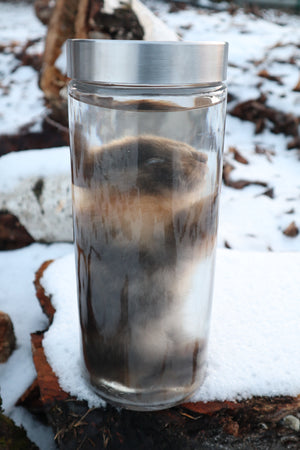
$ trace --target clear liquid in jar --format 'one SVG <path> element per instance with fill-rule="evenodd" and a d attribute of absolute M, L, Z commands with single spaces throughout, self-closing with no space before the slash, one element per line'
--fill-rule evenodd
<path fill-rule="evenodd" d="M 194 392 L 203 379 L 207 331 L 209 318 L 218 212 L 218 189 L 217 176 L 218 152 L 210 154 L 178 140 L 149 133 L 153 120 L 152 112 L 142 111 L 145 128 L 139 126 L 139 134 L 134 134 L 127 116 L 120 121 L 123 137 L 114 136 L 101 145 L 90 144 L 78 126 L 73 143 L 72 158 L 74 226 L 77 260 L 79 302 L 82 334 L 82 347 L 85 364 L 92 384 L 104 398 L 133 409 L 156 409 L 180 402 Z M 140 113 L 130 112 L 134 128 L 141 119 Z M 139 114 L 135 121 L 131 114 Z M 120 115 L 130 113 L 122 110 Z M 159 119 L 156 114 L 155 125 Z"/>

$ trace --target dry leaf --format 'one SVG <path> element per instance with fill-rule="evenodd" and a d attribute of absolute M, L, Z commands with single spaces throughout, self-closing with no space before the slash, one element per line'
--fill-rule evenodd
<path fill-rule="evenodd" d="M 229 163 L 225 161 L 223 165 L 223 180 L 225 185 L 239 190 L 250 185 L 257 185 L 261 186 L 266 187 L 268 186 L 266 182 L 261 181 L 257 180 L 248 180 L 244 179 L 236 180 L 231 180 L 230 175 L 231 171 L 235 169 L 234 166 Z"/>
<path fill-rule="evenodd" d="M 299 119 L 294 114 L 288 114 L 270 107 L 266 105 L 267 96 L 261 95 L 259 98 L 239 103 L 230 111 L 230 114 L 243 120 L 247 120 L 256 124 L 256 134 L 261 133 L 265 128 L 267 121 L 269 121 L 273 124 L 273 128 L 270 130 L 275 134 L 283 133 L 286 135 L 290 135 L 296 137 L 298 136 Z"/>
<path fill-rule="evenodd" d="M 283 84 L 281 78 L 278 76 L 271 75 L 266 69 L 262 69 L 258 74 L 259 77 L 265 78 L 271 81 L 274 81 L 281 85 Z"/>
<path fill-rule="evenodd" d="M 255 153 L 258 154 L 266 155 L 267 158 L 269 162 L 272 162 L 272 160 L 271 156 L 275 156 L 276 154 L 276 152 L 275 151 L 264 148 L 259 145 L 256 145 L 255 148 Z"/>
<path fill-rule="evenodd" d="M 295 87 L 294 87 L 293 91 L 298 92 L 300 92 L 300 77 L 299 80 Z"/>
<path fill-rule="evenodd" d="M 249 164 L 249 161 L 234 147 L 229 147 L 229 152 L 232 153 L 233 153 L 234 157 L 235 160 L 242 164 L 246 164 L 245 165 Z"/>
<path fill-rule="evenodd" d="M 284 231 L 283 229 L 283 234 L 289 237 L 296 237 L 299 233 L 299 229 L 296 224 L 294 220 L 293 223 L 292 221 Z"/>

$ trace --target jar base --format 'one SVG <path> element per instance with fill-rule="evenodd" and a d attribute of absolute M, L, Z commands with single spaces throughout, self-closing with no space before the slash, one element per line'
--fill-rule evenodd
<path fill-rule="evenodd" d="M 174 387 L 148 390 L 150 389 L 132 389 L 118 383 L 112 382 L 108 382 L 104 380 L 94 379 L 94 377 L 90 377 L 90 382 L 93 389 L 101 398 L 114 406 L 130 410 L 139 411 L 156 411 L 171 408 L 189 400 L 202 383 L 203 377 L 201 379 L 193 388 L 189 387 Z"/>

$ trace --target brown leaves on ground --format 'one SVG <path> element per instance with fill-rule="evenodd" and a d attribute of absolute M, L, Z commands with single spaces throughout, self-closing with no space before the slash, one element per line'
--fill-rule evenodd
<path fill-rule="evenodd" d="M 223 164 L 223 180 L 225 185 L 239 190 L 244 188 L 250 185 L 256 185 L 264 187 L 267 187 L 267 188 L 263 193 L 258 195 L 265 195 L 273 199 L 274 197 L 274 189 L 269 187 L 268 187 L 268 183 L 258 180 L 252 180 L 244 179 L 232 180 L 231 175 L 231 171 L 235 170 L 235 166 L 225 160 Z M 228 152 L 233 155 L 233 159 L 239 163 L 245 165 L 249 165 L 249 160 L 243 156 L 241 152 L 235 147 L 229 147 Z M 257 145 L 254 152 L 260 154 L 265 154 L 271 163 L 270 155 L 274 155 L 275 153 L 266 149 L 261 148 Z"/>
<path fill-rule="evenodd" d="M 238 151 L 236 147 L 229 147 L 229 153 L 233 153 L 233 156 L 236 161 L 242 164 L 246 164 L 245 165 L 249 164 L 249 161 Z"/>
<path fill-rule="evenodd" d="M 272 156 L 275 156 L 275 151 L 259 146 L 261 145 L 256 145 L 255 148 L 255 152 L 256 154 L 265 155 L 269 162 L 272 162 Z"/>
<path fill-rule="evenodd" d="M 12 73 L 16 71 L 20 66 L 32 66 L 35 70 L 40 71 L 42 63 L 42 54 L 36 51 L 36 52 L 32 51 L 33 46 L 41 41 L 41 38 L 37 38 L 35 39 L 30 39 L 26 41 L 24 45 L 20 48 L 20 44 L 16 41 L 13 41 L 7 44 L 0 44 L 0 53 L 7 53 L 5 54 L 11 53 L 21 62 L 12 69 Z M 29 51 L 27 50 L 32 49 Z"/>
<path fill-rule="evenodd" d="M 258 74 L 259 77 L 265 78 L 271 81 L 274 81 L 281 85 L 283 84 L 281 78 L 282 77 L 271 75 L 266 69 L 262 69 Z"/>
<path fill-rule="evenodd" d="M 41 40 L 42 39 L 38 38 L 36 39 L 28 40 L 25 44 L 21 49 L 20 51 L 16 52 L 15 53 L 16 58 L 20 61 L 20 63 L 14 70 L 21 66 L 30 66 L 39 72 L 41 70 L 42 64 L 42 57 L 43 57 L 42 53 L 34 52 L 35 53 L 28 52 L 28 48 L 29 49 L 37 43 L 41 41 Z"/>
<path fill-rule="evenodd" d="M 252 121 L 255 125 L 255 130 L 256 134 L 263 132 L 265 129 L 268 121 L 273 124 L 271 131 L 275 134 L 283 133 L 288 136 L 298 137 L 299 118 L 292 114 L 288 114 L 266 105 L 267 98 L 263 93 L 259 98 L 239 103 L 230 111 L 230 114 L 243 120 Z"/>
<path fill-rule="evenodd" d="M 234 166 L 229 163 L 225 161 L 223 165 L 223 180 L 225 185 L 239 190 L 244 188 L 250 185 L 256 185 L 266 187 L 269 185 L 265 182 L 257 180 L 248 180 L 246 179 L 232 180 L 230 175 L 231 173 L 235 168 Z"/>

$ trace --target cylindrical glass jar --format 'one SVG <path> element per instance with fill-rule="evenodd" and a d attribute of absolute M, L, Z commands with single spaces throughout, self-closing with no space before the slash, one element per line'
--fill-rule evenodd
<path fill-rule="evenodd" d="M 162 409 L 179 403 L 189 398 L 200 385 L 204 377 L 205 357 L 210 317 L 221 176 L 226 102 L 226 89 L 227 43 L 206 42 L 200 43 L 169 42 L 72 40 L 68 44 L 68 73 L 72 80 L 69 86 L 69 115 L 72 175 L 74 234 L 76 252 L 78 293 L 84 362 L 92 386 L 104 399 L 124 407 L 139 410 Z"/>

